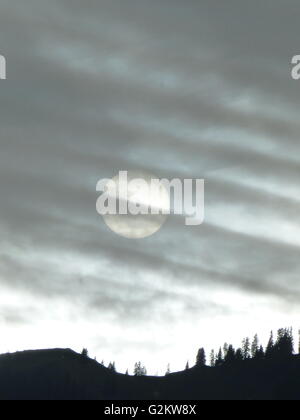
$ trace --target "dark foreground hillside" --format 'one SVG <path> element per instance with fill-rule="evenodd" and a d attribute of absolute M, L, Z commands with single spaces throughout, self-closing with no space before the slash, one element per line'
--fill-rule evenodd
<path fill-rule="evenodd" d="M 209 400 L 231 399 L 254 400 L 264 399 L 271 400 L 300 400 L 300 359 L 298 355 L 282 361 L 268 360 L 257 361 L 252 360 L 236 363 L 230 366 L 193 368 L 187 371 L 169 375 L 161 378 L 155 377 L 134 377 L 113 373 L 95 361 L 86 358 L 70 350 L 56 350 L 31 351 L 0 356 L 0 400 L 20 399 L 43 400 L 47 399 L 62 400 L 126 399 Z"/>

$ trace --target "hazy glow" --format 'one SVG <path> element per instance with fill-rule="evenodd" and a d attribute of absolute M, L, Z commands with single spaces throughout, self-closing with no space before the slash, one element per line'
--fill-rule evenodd
<path fill-rule="evenodd" d="M 121 236 L 133 239 L 142 239 L 150 236 L 158 232 L 166 221 L 168 213 L 170 213 L 170 198 L 166 189 L 162 185 L 152 182 L 158 177 L 142 172 L 132 172 L 127 174 L 126 181 L 122 179 L 119 175 L 112 179 L 114 187 L 109 194 L 109 199 L 116 201 L 121 205 L 125 206 L 127 214 L 108 214 L 104 216 L 104 221 L 111 230 Z M 131 205 L 135 209 L 145 209 L 145 214 L 139 214 L 135 215 L 129 213 Z"/>

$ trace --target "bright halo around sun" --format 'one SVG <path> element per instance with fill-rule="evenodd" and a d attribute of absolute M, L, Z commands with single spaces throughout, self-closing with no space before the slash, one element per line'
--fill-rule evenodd
<path fill-rule="evenodd" d="M 108 214 L 103 216 L 106 225 L 115 233 L 123 237 L 133 239 L 140 239 L 149 237 L 158 232 L 164 224 L 170 212 L 170 196 L 167 190 L 161 183 L 157 182 L 158 178 L 145 172 L 127 172 L 127 178 L 125 179 L 119 175 L 115 176 L 112 180 L 115 186 L 113 195 L 118 204 L 118 208 L 123 208 L 123 213 L 119 211 L 115 214 Z M 129 210 L 123 215 L 125 207 Z"/>

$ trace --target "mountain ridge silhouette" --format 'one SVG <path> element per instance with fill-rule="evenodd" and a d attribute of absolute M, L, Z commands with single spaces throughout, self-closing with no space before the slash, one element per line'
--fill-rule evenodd
<path fill-rule="evenodd" d="M 184 371 L 170 374 L 164 377 L 158 377 L 148 376 L 136 377 L 113 372 L 96 361 L 75 352 L 70 349 L 50 349 L 46 350 L 34 350 L 0 355 L 0 400 L 199 400 L 300 400 L 300 355 L 292 356 L 283 360 L 248 360 L 218 367 L 194 367 Z"/>

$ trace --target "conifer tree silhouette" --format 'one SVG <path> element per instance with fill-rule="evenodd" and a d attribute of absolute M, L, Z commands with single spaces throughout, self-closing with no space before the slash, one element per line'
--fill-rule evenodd
<path fill-rule="evenodd" d="M 215 365 L 217 366 L 221 366 L 224 362 L 223 356 L 222 349 L 220 348 L 217 356 Z"/>
<path fill-rule="evenodd" d="M 260 360 L 264 359 L 265 358 L 265 354 L 263 346 L 261 345 L 256 353 L 255 358 L 255 359 Z"/>
<path fill-rule="evenodd" d="M 287 358 L 293 355 L 294 350 L 294 346 L 293 335 L 292 329 L 279 329 L 278 332 L 276 344 L 274 346 L 274 354 L 277 358 L 281 358 L 282 359 Z"/>
<path fill-rule="evenodd" d="M 238 349 L 237 349 L 235 357 L 236 361 L 243 361 L 243 352 L 241 348 L 240 348 Z"/>
<path fill-rule="evenodd" d="M 210 356 L 210 365 L 211 367 L 215 367 L 216 363 L 216 359 L 215 352 L 216 351 L 212 350 Z"/>
<path fill-rule="evenodd" d="M 167 376 L 168 375 L 171 373 L 170 364 L 167 365 L 167 370 L 165 375 Z"/>
<path fill-rule="evenodd" d="M 116 371 L 116 369 L 115 362 L 111 363 L 110 361 L 108 368 L 109 370 L 115 373 Z"/>
<path fill-rule="evenodd" d="M 251 347 L 251 357 L 254 358 L 255 358 L 259 349 L 259 341 L 257 333 L 254 337 Z"/>
<path fill-rule="evenodd" d="M 226 358 L 229 347 L 229 346 L 226 342 L 223 347 L 223 351 L 224 361 L 225 359 Z"/>
<path fill-rule="evenodd" d="M 85 348 L 84 347 L 81 354 L 84 358 L 88 358 L 88 350 Z"/>
<path fill-rule="evenodd" d="M 250 358 L 251 357 L 250 352 L 251 348 L 250 350 L 250 342 L 249 338 L 245 338 L 243 341 L 242 345 L 243 359 L 246 360 Z"/>
<path fill-rule="evenodd" d="M 268 359 L 272 358 L 274 356 L 274 352 L 275 348 L 274 343 L 273 331 L 271 331 L 271 333 L 268 344 L 266 350 L 265 357 Z"/>
<path fill-rule="evenodd" d="M 145 367 L 143 366 L 142 366 L 141 362 L 139 362 L 135 364 L 134 371 L 134 376 L 145 376 L 147 375 L 147 371 Z"/>
<path fill-rule="evenodd" d="M 232 363 L 236 360 L 235 355 L 235 351 L 233 346 L 229 344 L 227 352 L 224 358 L 224 362 L 227 364 L 231 364 Z"/>
<path fill-rule="evenodd" d="M 196 362 L 196 366 L 201 367 L 205 366 L 206 364 L 206 357 L 204 348 L 200 348 L 197 355 Z"/>

